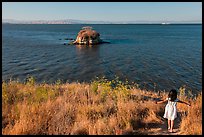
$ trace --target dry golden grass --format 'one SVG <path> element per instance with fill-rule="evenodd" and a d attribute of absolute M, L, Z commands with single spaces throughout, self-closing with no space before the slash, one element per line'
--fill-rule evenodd
<path fill-rule="evenodd" d="M 192 107 L 188 108 L 188 111 L 185 111 L 183 112 L 184 114 L 182 118 L 181 124 L 181 128 L 182 134 L 195 135 L 201 135 L 202 133 L 202 92 L 196 99 L 192 101 Z"/>
<path fill-rule="evenodd" d="M 2 134 L 10 134 L 15 135 L 19 134 L 24 135 L 35 134 L 58 135 L 70 135 L 104 135 L 127 134 L 148 134 L 148 129 L 154 128 L 159 124 L 164 123 L 162 118 L 165 104 L 156 105 L 154 102 L 156 98 L 164 99 L 168 95 L 162 91 L 159 97 L 156 92 L 144 91 L 134 87 L 130 87 L 121 83 L 115 83 L 117 86 L 111 86 L 115 81 L 95 81 L 89 84 L 87 83 L 72 83 L 60 84 L 60 82 L 53 84 L 37 84 L 31 79 L 26 83 L 20 83 L 15 81 L 11 81 L 7 83 L 3 82 L 2 85 Z M 202 134 L 202 96 L 201 94 L 195 99 L 188 99 L 184 96 L 181 98 L 185 101 L 190 101 L 192 105 L 190 109 L 186 106 L 182 104 L 178 104 L 178 109 L 181 114 L 181 119 L 180 128 L 181 134 Z"/>

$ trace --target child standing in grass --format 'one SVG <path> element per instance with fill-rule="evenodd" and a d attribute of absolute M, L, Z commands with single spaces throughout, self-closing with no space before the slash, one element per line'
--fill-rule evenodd
<path fill-rule="evenodd" d="M 158 104 L 163 103 L 168 101 L 168 102 L 165 108 L 165 112 L 163 117 L 167 119 L 168 119 L 168 128 L 169 132 L 173 132 L 174 119 L 177 117 L 177 102 L 186 104 L 186 105 L 190 106 L 190 104 L 179 100 L 177 98 L 177 91 L 174 89 L 170 90 L 170 91 L 168 95 L 168 99 L 167 97 L 166 100 L 164 100 L 156 102 L 156 104 Z"/>

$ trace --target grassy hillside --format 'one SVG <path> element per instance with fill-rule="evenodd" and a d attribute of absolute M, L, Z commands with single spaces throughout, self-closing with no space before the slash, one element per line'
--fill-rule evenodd
<path fill-rule="evenodd" d="M 31 78 L 25 83 L 21 83 L 16 81 L 4 82 L 2 84 L 2 134 L 53 134 L 57 135 L 64 134 L 95 134 L 99 135 L 116 134 L 150 134 L 153 128 L 157 128 L 157 126 L 166 124 L 163 118 L 165 104 L 155 104 L 155 100 L 167 98 L 167 93 L 160 92 L 160 95 L 154 92 L 141 90 L 135 86 L 131 86 L 122 82 L 117 80 L 109 81 L 105 79 L 96 80 L 91 83 L 71 83 L 61 84 L 59 81 L 54 84 L 36 84 L 33 78 Z M 202 134 L 202 93 L 195 98 L 190 98 L 185 94 L 185 89 L 180 88 L 178 99 L 192 103 L 191 104 L 191 108 L 183 104 L 178 104 L 179 118 L 181 118 L 179 129 L 181 134 L 189 135 Z M 159 134 L 157 133 L 151 133 L 152 134 Z"/>

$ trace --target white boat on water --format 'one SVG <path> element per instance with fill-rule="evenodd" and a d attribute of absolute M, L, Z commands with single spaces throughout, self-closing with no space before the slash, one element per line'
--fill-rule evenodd
<path fill-rule="evenodd" d="M 160 24 L 165 25 L 167 25 L 171 23 L 166 23 L 164 22 Z"/>

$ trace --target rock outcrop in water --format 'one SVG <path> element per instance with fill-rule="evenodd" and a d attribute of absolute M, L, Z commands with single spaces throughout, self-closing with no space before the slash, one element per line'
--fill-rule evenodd
<path fill-rule="evenodd" d="M 94 30 L 93 31 L 92 27 L 90 27 L 86 26 L 88 27 L 83 27 L 81 31 L 80 29 L 80 32 L 79 32 L 75 41 L 69 43 L 70 45 L 72 44 L 87 45 L 94 45 L 104 43 L 108 43 L 110 42 L 105 42 L 100 39 L 100 34 Z"/>

